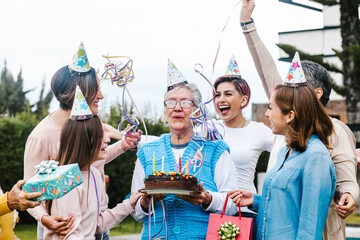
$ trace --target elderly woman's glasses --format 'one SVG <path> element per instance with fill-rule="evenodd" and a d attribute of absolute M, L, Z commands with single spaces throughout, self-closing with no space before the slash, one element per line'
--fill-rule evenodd
<path fill-rule="evenodd" d="M 191 108 L 193 104 L 193 101 L 189 100 L 183 100 L 179 101 L 171 100 L 166 100 L 168 101 L 164 101 L 164 106 L 167 108 L 172 109 L 170 108 L 175 108 L 175 105 L 176 107 L 177 103 L 179 103 L 181 108 Z"/>

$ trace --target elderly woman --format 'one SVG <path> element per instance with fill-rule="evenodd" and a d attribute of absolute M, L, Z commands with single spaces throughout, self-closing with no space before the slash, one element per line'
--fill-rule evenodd
<path fill-rule="evenodd" d="M 155 223 L 149 223 L 148 214 L 148 208 L 150 196 L 146 194 L 141 198 L 137 202 L 133 216 L 137 221 L 144 221 L 144 226 L 142 234 L 142 239 L 148 239 L 149 235 L 153 236 L 156 233 L 160 232 L 157 237 L 161 238 L 166 236 L 165 224 L 162 224 L 164 219 L 163 212 L 160 202 L 156 202 L 160 199 L 164 199 L 168 233 L 168 239 L 206 239 L 206 235 L 210 212 L 220 213 L 223 207 L 225 199 L 227 196 L 226 191 L 236 187 L 236 173 L 234 165 L 230 157 L 228 146 L 221 140 L 219 141 L 206 141 L 203 143 L 204 161 L 200 176 L 196 175 L 199 179 L 200 193 L 194 193 L 190 196 L 182 195 L 175 196 L 171 195 L 154 196 L 155 201 Z M 132 184 L 132 193 L 144 187 L 144 179 L 146 175 L 151 175 L 153 170 L 153 162 L 152 157 L 153 152 L 164 152 L 164 171 L 175 171 L 176 160 L 181 153 L 182 164 L 184 167 L 187 157 L 195 156 L 196 152 L 199 147 L 192 139 L 193 130 L 192 121 L 190 118 L 191 113 L 195 111 L 201 102 L 201 94 L 195 85 L 183 82 L 172 87 L 169 87 L 170 91 L 166 92 L 164 99 L 164 112 L 166 121 L 170 128 L 170 134 L 165 134 L 158 140 L 144 145 L 138 152 L 138 159 L 135 167 Z M 227 210 L 226 214 L 236 214 L 236 207 L 232 204 L 228 204 Z M 149 224 L 151 224 L 151 233 L 148 232 Z"/>

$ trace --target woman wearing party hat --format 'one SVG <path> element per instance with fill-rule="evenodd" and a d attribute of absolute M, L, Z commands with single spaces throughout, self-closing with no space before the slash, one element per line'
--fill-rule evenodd
<path fill-rule="evenodd" d="M 101 174 L 99 170 L 91 165 L 96 161 L 101 161 L 107 158 L 107 147 L 110 140 L 106 132 L 103 131 L 103 126 L 98 116 L 93 115 L 83 95 L 79 86 L 77 86 L 70 118 L 63 126 L 61 131 L 59 151 L 56 160 L 62 165 L 77 163 L 81 171 L 83 183 L 68 193 L 64 197 L 46 202 L 47 211 L 49 215 L 60 215 L 66 217 L 70 215 L 74 217 L 74 226 L 64 237 L 64 239 L 95 239 L 95 232 L 103 232 L 115 226 L 133 211 L 136 201 L 142 195 L 139 193 L 135 193 L 127 200 L 112 209 L 101 209 L 100 202 L 107 198 Z M 61 239 L 59 235 L 46 228 L 44 230 L 44 239 Z"/>
<path fill-rule="evenodd" d="M 76 86 L 80 86 L 89 104 L 91 111 L 94 115 L 98 115 L 98 103 L 103 97 L 95 72 L 94 68 L 90 67 L 87 55 L 83 44 L 81 43 L 70 64 L 59 69 L 54 75 L 51 82 L 51 88 L 53 93 L 60 104 L 60 108 L 51 113 L 38 124 L 28 137 L 25 148 L 24 159 L 24 178 L 28 179 L 33 176 L 35 166 L 43 160 L 52 160 L 56 158 L 58 151 L 60 138 L 61 128 L 69 119 L 74 99 L 75 90 Z M 71 228 L 74 219 L 71 217 L 66 218 L 54 215 L 49 216 L 46 211 L 43 205 L 27 211 L 39 222 L 39 226 L 43 226 L 63 236 Z M 140 139 L 141 132 L 126 136 L 124 140 L 118 142 L 108 147 L 108 152 L 106 162 L 111 161 L 125 150 L 135 147 Z M 104 178 L 104 168 L 105 160 L 95 162 L 96 167 L 100 170 L 102 178 Z M 38 239 L 43 239 L 42 228 L 38 226 Z M 103 209 L 107 209 L 107 200 L 100 203 Z"/>
<path fill-rule="evenodd" d="M 275 167 L 266 174 L 263 186 L 262 195 L 257 195 L 245 190 L 234 190 L 229 192 L 230 196 L 237 205 L 250 207 L 259 213 L 256 219 L 257 227 L 257 239 L 321 239 L 329 206 L 335 190 L 336 180 L 334 166 L 328 151 L 329 144 L 329 137 L 333 131 L 333 125 L 329 117 L 312 89 L 307 85 L 297 52 L 293 60 L 288 74 L 283 85 L 277 85 L 271 95 L 269 107 L 266 114 L 271 123 L 272 133 L 284 135 L 287 145 L 280 150 Z"/>
<path fill-rule="evenodd" d="M 329 152 L 335 167 L 337 182 L 334 198 L 330 205 L 323 235 L 323 240 L 346 240 L 346 219 L 355 209 L 356 202 L 359 196 L 359 186 L 356 175 L 357 171 L 356 147 L 356 143 L 354 135 L 351 129 L 345 124 L 337 118 L 331 118 L 334 128 L 334 132 L 331 136 L 332 144 Z M 269 99 L 273 88 L 277 85 L 282 83 L 282 79 L 278 72 L 275 62 L 273 58 L 260 37 L 253 18 L 252 17 L 255 4 L 255 0 L 243 0 L 240 17 L 243 33 L 260 79 L 261 79 L 263 88 Z M 301 63 L 309 86 L 311 86 L 324 107 L 326 107 L 329 101 L 332 87 L 331 78 L 327 70 L 319 64 L 308 60 L 303 60 Z M 278 151 L 285 145 L 284 137 L 277 135 L 269 158 L 267 171 L 271 170 L 275 165 Z"/>
<path fill-rule="evenodd" d="M 221 213 L 227 195 L 227 191 L 236 185 L 236 171 L 229 154 L 229 148 L 223 140 L 208 141 L 203 138 L 194 136 L 191 114 L 201 105 L 201 94 L 195 84 L 188 82 L 169 59 L 168 66 L 168 87 L 164 97 L 164 115 L 170 129 L 170 134 L 161 135 L 160 139 L 144 145 L 137 151 L 138 158 L 135 168 L 132 183 L 132 193 L 144 187 L 144 176 L 152 175 L 155 170 L 161 167 L 161 171 L 191 174 L 198 178 L 200 193 L 192 193 L 192 196 L 182 195 L 177 196 L 171 195 L 154 196 L 154 213 L 149 215 L 149 205 L 150 195 L 145 194 L 137 202 L 133 216 L 137 220 L 145 223 L 142 234 L 142 239 L 176 239 L 180 240 L 197 239 L 206 239 L 207 230 L 210 212 Z M 228 203 L 225 214 L 232 215 L 238 211 L 234 204 Z M 159 202 L 163 198 L 164 205 Z M 195 156 L 203 156 L 198 158 Z"/>
<path fill-rule="evenodd" d="M 224 133 L 223 140 L 229 145 L 231 158 L 234 162 L 237 172 L 237 187 L 243 189 L 256 193 L 256 189 L 254 183 L 254 178 L 255 170 L 259 156 L 264 151 L 271 151 L 274 137 L 269 128 L 262 123 L 247 120 L 243 117 L 242 110 L 249 104 L 251 93 L 249 85 L 241 76 L 235 57 L 233 55 L 226 70 L 225 75 L 218 77 L 214 84 L 214 106 L 217 113 L 221 119 L 220 123 L 224 126 Z M 257 215 L 245 207 L 241 209 L 243 217 L 253 217 Z"/>

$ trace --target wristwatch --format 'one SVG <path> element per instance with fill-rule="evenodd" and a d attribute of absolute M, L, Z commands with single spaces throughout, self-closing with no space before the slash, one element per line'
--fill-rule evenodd
<path fill-rule="evenodd" d="M 254 23 L 253 17 L 252 19 L 251 17 L 251 21 L 247 22 L 240 22 L 241 27 L 243 27 L 249 24 Z"/>

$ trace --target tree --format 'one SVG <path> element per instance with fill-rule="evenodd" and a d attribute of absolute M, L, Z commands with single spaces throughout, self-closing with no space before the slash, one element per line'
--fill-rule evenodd
<path fill-rule="evenodd" d="M 8 71 L 5 60 L 4 67 L 1 72 L 0 87 L 0 114 L 3 115 L 15 116 L 19 112 L 23 110 L 26 104 L 26 99 L 25 95 L 32 90 L 26 91 L 23 90 L 23 83 L 22 72 L 21 68 L 17 77 L 17 81 L 14 81 L 12 74 Z"/>
<path fill-rule="evenodd" d="M 0 87 L 0 115 L 13 117 L 23 111 L 28 111 L 28 107 L 30 106 L 30 110 L 35 106 L 36 109 L 30 113 L 35 113 L 37 119 L 39 120 L 46 116 L 48 113 L 49 106 L 53 96 L 52 92 L 50 90 L 44 97 L 45 85 L 45 79 L 43 80 L 42 87 L 40 92 L 39 99 L 34 105 L 29 105 L 29 102 L 25 95 L 35 89 L 24 91 L 23 86 L 22 70 L 20 69 L 16 82 L 14 78 L 7 68 L 6 60 L 4 63 L 4 67 L 1 72 Z"/>
<path fill-rule="evenodd" d="M 348 123 L 353 124 L 360 124 L 360 76 L 359 71 L 360 65 L 355 63 L 358 58 L 360 42 L 359 10 L 358 12 L 360 0 L 310 0 L 325 5 L 331 6 L 336 4 L 340 4 L 340 26 L 342 41 L 342 49 L 341 54 L 338 54 L 342 61 L 342 67 L 344 92 L 343 93 L 345 97 L 348 117 Z M 359 133 L 356 139 L 360 139 Z"/>
<path fill-rule="evenodd" d="M 47 111 L 49 110 L 51 99 L 52 101 L 53 95 L 52 91 L 49 91 L 44 98 L 45 84 L 45 78 L 42 83 L 42 87 L 40 92 L 39 99 L 34 105 L 36 106 L 36 110 L 34 112 L 36 116 L 37 119 L 39 120 L 43 118 L 50 113 Z"/>

